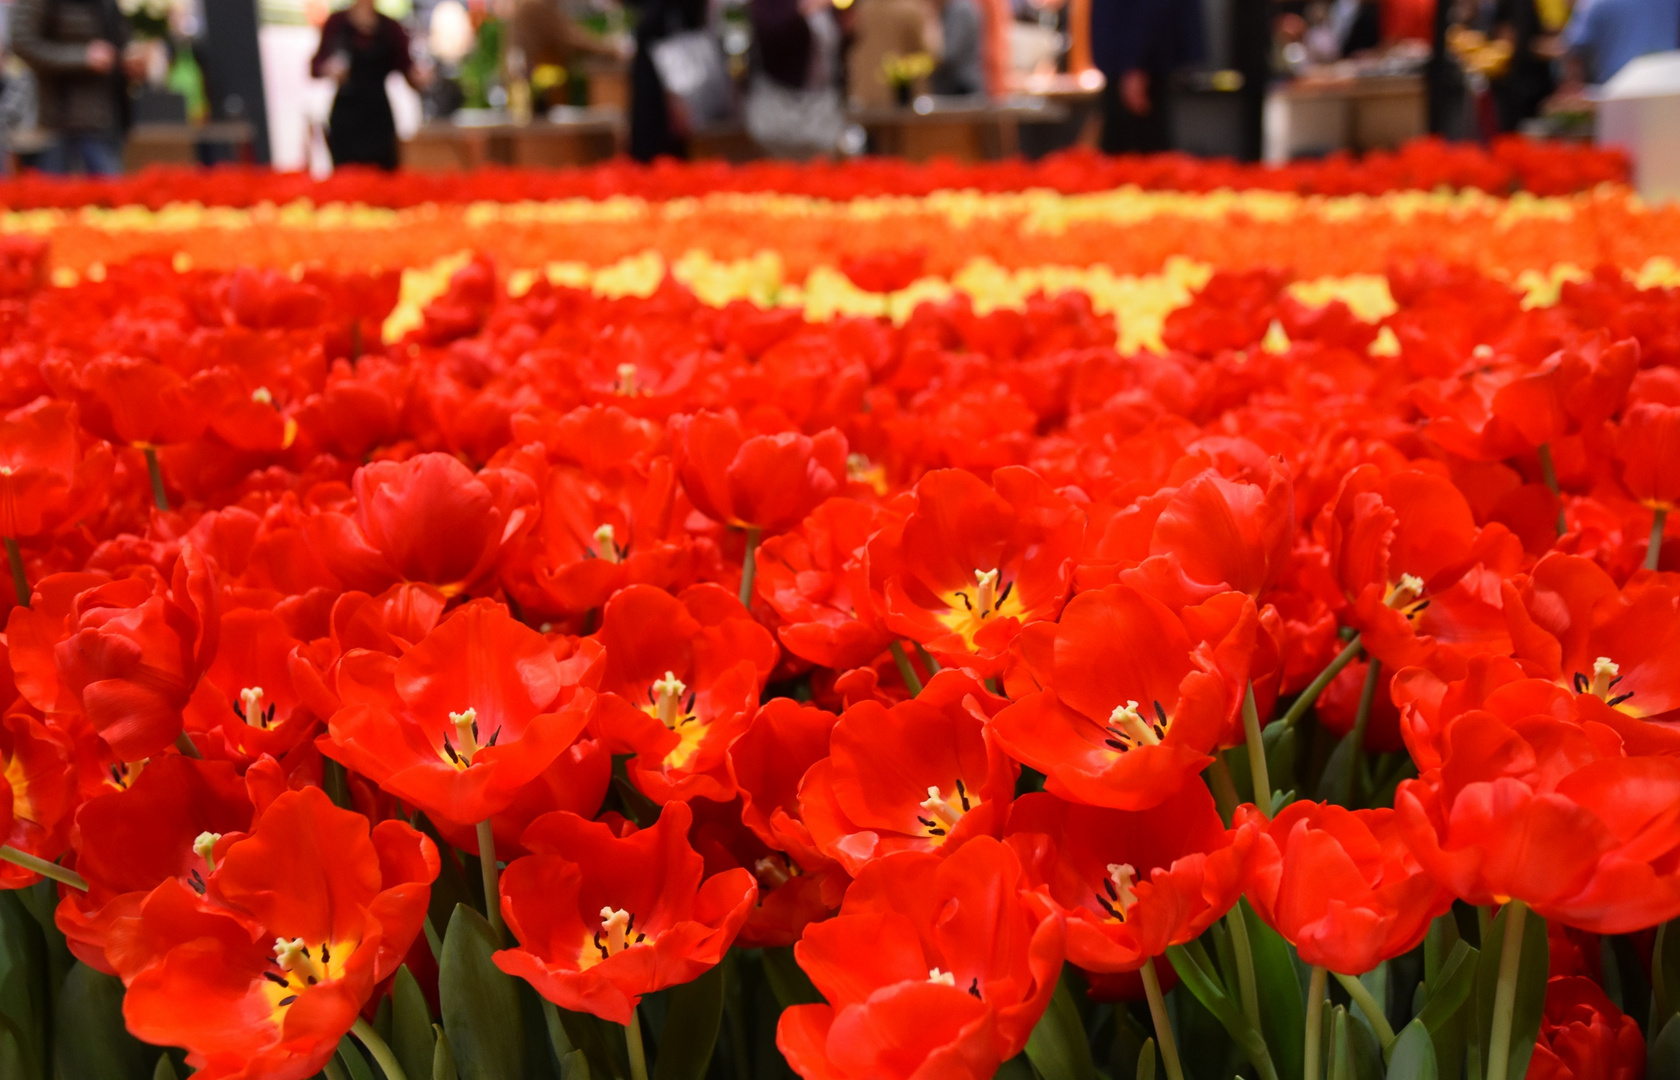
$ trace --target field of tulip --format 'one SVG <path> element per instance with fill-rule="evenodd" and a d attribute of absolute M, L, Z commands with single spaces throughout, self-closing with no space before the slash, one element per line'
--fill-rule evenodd
<path fill-rule="evenodd" d="M 1395 154 L 1267 169 L 1171 158 L 978 165 L 659 166 L 451 177 L 162 172 L 106 183 L 0 182 L 0 529 L 14 586 L 0 592 L 0 1078 L 15 1080 L 1082 1080 L 1680 1080 L 1680 731 L 1680 406 L 1680 207 L 1641 204 L 1614 154 L 1520 142 L 1470 149 L 1423 142 Z"/>

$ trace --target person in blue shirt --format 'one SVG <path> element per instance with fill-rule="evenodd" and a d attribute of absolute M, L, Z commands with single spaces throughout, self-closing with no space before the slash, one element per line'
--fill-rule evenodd
<path fill-rule="evenodd" d="M 1567 51 L 1570 82 L 1600 84 L 1608 81 L 1629 62 L 1638 56 L 1680 48 L 1680 0 L 1580 0 L 1564 31 L 1562 43 Z"/>

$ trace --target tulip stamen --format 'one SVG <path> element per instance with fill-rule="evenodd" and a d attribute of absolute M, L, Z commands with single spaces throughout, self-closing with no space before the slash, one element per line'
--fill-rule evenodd
<path fill-rule="evenodd" d="M 1425 589 L 1425 582 L 1418 576 L 1407 573 L 1401 575 L 1398 583 L 1390 587 L 1389 592 L 1385 600 L 1385 605 L 1396 610 L 1408 608 L 1423 596 Z M 1422 607 L 1415 609 L 1421 611 Z"/>
<path fill-rule="evenodd" d="M 215 845 L 222 839 L 222 834 L 208 831 L 200 833 L 195 839 L 192 846 L 194 853 L 204 860 L 209 870 L 213 873 L 215 869 L 214 851 Z"/>
<path fill-rule="evenodd" d="M 481 748 L 478 742 L 478 728 L 475 709 L 470 707 L 462 712 L 449 714 L 449 721 L 455 732 L 458 749 L 451 747 L 447 734 L 443 740 L 443 747 L 451 762 L 457 766 L 470 765 L 474 756 Z"/>
<path fill-rule="evenodd" d="M 265 711 L 262 704 L 265 693 L 261 687 L 248 687 L 238 692 L 239 703 L 232 706 L 234 713 L 249 726 L 258 726 L 264 729 L 269 728 L 275 714 L 275 703 L 270 703 Z"/>
<path fill-rule="evenodd" d="M 633 397 L 638 393 L 637 376 L 637 368 L 634 363 L 624 362 L 617 365 L 616 370 L 617 380 L 615 391 L 618 396 Z"/>
<path fill-rule="evenodd" d="M 603 960 L 647 939 L 645 933 L 636 933 L 633 941 L 630 936 L 634 929 L 634 915 L 625 910 L 606 906 L 601 909 L 602 930 L 594 932 L 593 940 L 595 946 L 600 952 Z M 606 940 L 601 940 L 604 932 Z"/>
<path fill-rule="evenodd" d="M 954 988 L 956 984 L 954 973 L 941 971 L 937 966 L 929 970 L 928 982 L 932 984 L 949 986 Z"/>
<path fill-rule="evenodd" d="M 312 958 L 307 947 L 302 938 L 288 939 L 277 937 L 274 943 L 275 963 L 289 975 L 301 975 L 310 986 L 326 975 L 323 968 Z"/>
<path fill-rule="evenodd" d="M 1116 921 L 1125 922 L 1128 909 L 1137 899 L 1132 889 L 1135 882 L 1135 868 L 1129 864 L 1110 864 L 1106 867 L 1108 876 L 1102 881 L 1106 895 L 1099 893 L 1095 896 L 1099 905 Z"/>
<path fill-rule="evenodd" d="M 1133 746 L 1150 746 L 1159 745 L 1165 736 L 1168 722 L 1163 709 L 1156 703 L 1157 722 L 1153 725 L 1144 721 L 1138 711 L 1139 703 L 1135 700 L 1129 700 L 1124 705 L 1116 707 L 1111 713 L 1106 730 L 1113 736 L 1105 739 L 1106 744 L 1122 753 L 1128 752 Z"/>
<path fill-rule="evenodd" d="M 789 863 L 766 856 L 756 860 L 753 866 L 754 874 L 765 887 L 775 889 L 790 881 L 794 873 L 794 867 Z"/>
<path fill-rule="evenodd" d="M 668 729 L 674 729 L 682 719 L 682 696 L 689 688 L 668 669 L 663 679 L 654 682 L 651 687 L 657 717 Z"/>
<path fill-rule="evenodd" d="M 621 553 L 615 541 L 615 534 L 613 526 L 609 523 L 604 523 L 595 530 L 593 537 L 597 546 L 596 557 L 609 564 L 616 564 L 620 562 Z"/>
<path fill-rule="evenodd" d="M 927 828 L 930 836 L 946 836 L 973 806 L 962 782 L 958 780 L 956 784 L 956 795 L 961 804 L 960 808 L 947 799 L 937 786 L 930 786 L 926 789 L 929 796 L 918 805 L 931 816 L 916 818 Z"/>

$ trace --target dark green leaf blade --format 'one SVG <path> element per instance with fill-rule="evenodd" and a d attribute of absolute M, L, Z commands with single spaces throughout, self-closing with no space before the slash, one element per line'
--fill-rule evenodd
<path fill-rule="evenodd" d="M 1032 1065 L 1045 1080 L 1096 1080 L 1096 1071 L 1085 1029 L 1068 984 L 1065 980 L 1059 983 L 1044 1014 L 1028 1039 L 1025 1052 Z"/>
<path fill-rule="evenodd" d="M 1415 1018 L 1398 1035 L 1393 1045 L 1386 1080 L 1437 1080 L 1438 1073 L 1433 1042 L 1429 1030 Z"/>
<path fill-rule="evenodd" d="M 1512 1020 L 1507 1072 L 1508 1079 L 1524 1077 L 1538 1033 L 1548 978 L 1549 950 L 1545 920 L 1530 910 L 1525 917 Z M 1475 977 L 1477 1046 L 1485 1069 L 1489 1059 L 1493 1014 L 1505 929 L 1513 906 L 1508 904 L 1499 913 L 1484 936 Z"/>
<path fill-rule="evenodd" d="M 435 1041 L 430 1013 L 419 984 L 407 965 L 399 967 L 393 982 L 392 994 L 391 1049 L 410 1080 L 428 1075 L 433 1061 Z"/>
<path fill-rule="evenodd" d="M 525 1043 L 518 992 L 514 980 L 495 966 L 490 956 L 499 948 L 493 930 L 481 914 L 465 905 L 458 905 L 447 926 L 439 975 L 440 1002 L 443 1022 L 460 1080 L 503 1080 L 526 1077 Z"/>
<path fill-rule="evenodd" d="M 715 1048 L 723 1013 L 723 968 L 717 964 L 698 978 L 672 989 L 652 1080 L 698 1080 L 706 1074 Z"/>
<path fill-rule="evenodd" d="M 129 1033 L 122 1018 L 123 986 L 119 979 L 105 974 L 77 961 L 68 973 L 59 997 L 54 1029 L 57 1065 L 61 1075 L 68 1077 L 96 1077 L 102 1080 L 145 1080 L 150 1074 L 148 1048 Z"/>

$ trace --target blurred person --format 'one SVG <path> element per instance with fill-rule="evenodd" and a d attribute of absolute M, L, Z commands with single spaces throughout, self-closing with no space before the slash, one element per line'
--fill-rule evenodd
<path fill-rule="evenodd" d="M 847 95 L 853 107 L 874 107 L 889 106 L 895 103 L 895 89 L 887 75 L 888 62 L 902 58 L 923 55 L 937 58 L 943 51 L 937 12 L 923 0 L 855 0 L 849 11 L 852 38 L 847 60 Z"/>
<path fill-rule="evenodd" d="M 1169 89 L 1173 72 L 1203 59 L 1205 49 L 1201 19 L 1201 5 L 1180 0 L 1092 0 L 1091 35 L 1093 61 L 1108 79 L 1102 96 L 1103 116 L 1101 147 L 1105 153 L 1158 153 L 1170 149 Z"/>
<path fill-rule="evenodd" d="M 618 59 L 622 56 L 614 44 L 597 37 L 580 27 L 563 9 L 561 0 L 516 0 L 508 27 L 508 48 L 521 50 L 528 71 L 534 73 L 545 67 L 562 68 L 570 78 L 572 67 L 580 54 Z"/>
<path fill-rule="evenodd" d="M 753 73 L 743 116 L 749 135 L 773 157 L 800 159 L 835 152 L 847 125 L 839 92 L 840 32 L 829 0 L 751 0 L 748 10 L 754 40 Z"/>
<path fill-rule="evenodd" d="M 329 15 L 322 28 L 319 48 L 310 63 L 313 77 L 332 79 L 338 86 L 328 118 L 327 144 L 335 168 L 347 165 L 372 165 L 389 171 L 398 168 L 398 144 L 394 118 L 385 86 L 388 74 L 398 72 L 418 91 L 425 90 L 427 79 L 413 64 L 407 32 L 397 21 L 377 11 L 372 0 L 353 0 L 352 6 Z"/>
<path fill-rule="evenodd" d="M 942 50 L 938 63 L 929 78 L 929 89 L 933 94 L 957 96 L 979 94 L 985 90 L 982 58 L 983 28 L 980 9 L 973 0 L 942 0 L 939 6 Z"/>
<path fill-rule="evenodd" d="M 129 119 L 128 77 L 143 65 L 144 57 L 128 50 L 130 27 L 114 0 L 16 0 L 10 21 L 13 50 L 36 72 L 38 124 L 52 136 L 38 163 L 45 172 L 67 173 L 78 169 L 92 175 L 121 175 L 122 150 Z"/>
<path fill-rule="evenodd" d="M 1570 88 L 1606 82 L 1636 57 L 1680 48 L 1680 0 L 1591 0 L 1576 7 L 1564 29 L 1561 40 L 1564 55 L 1565 85 Z"/>
<path fill-rule="evenodd" d="M 1494 6 L 1493 29 L 1489 37 L 1507 45 L 1511 56 L 1503 72 L 1489 81 L 1495 126 L 1499 132 L 1514 132 L 1526 120 L 1538 115 L 1542 104 L 1556 89 L 1552 59 L 1554 37 L 1548 33 L 1537 0 L 1497 0 Z M 1647 4 L 1653 0 L 1635 0 Z"/>
<path fill-rule="evenodd" d="M 653 51 L 660 43 L 676 36 L 704 28 L 707 18 L 706 0 L 635 0 L 638 16 L 633 36 L 635 47 L 630 66 L 630 125 L 629 151 L 633 159 L 646 162 L 661 156 L 687 158 L 689 123 L 681 102 L 668 93 L 653 59 Z"/>

